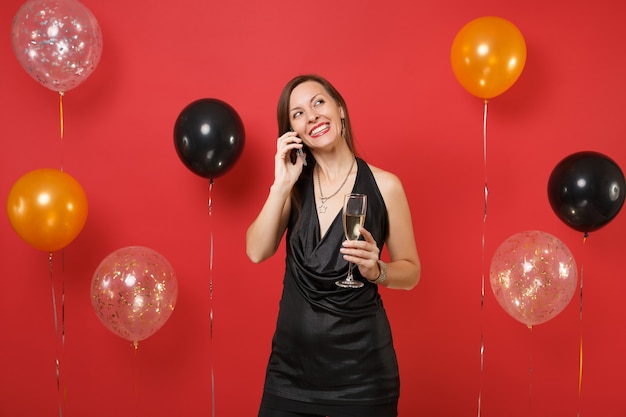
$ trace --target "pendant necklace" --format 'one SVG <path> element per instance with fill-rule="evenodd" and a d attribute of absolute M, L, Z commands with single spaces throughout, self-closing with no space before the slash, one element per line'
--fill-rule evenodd
<path fill-rule="evenodd" d="M 356 160 L 356 159 L 353 155 L 353 160 L 349 170 L 346 176 L 340 186 L 335 192 L 325 198 L 322 191 L 320 176 L 320 170 L 317 166 L 317 179 L 320 196 L 321 203 L 318 207 L 318 212 L 321 214 L 325 213 L 328 208 L 325 203 L 330 199 L 336 195 L 337 195 L 340 190 L 344 187 L 353 168 Z"/>

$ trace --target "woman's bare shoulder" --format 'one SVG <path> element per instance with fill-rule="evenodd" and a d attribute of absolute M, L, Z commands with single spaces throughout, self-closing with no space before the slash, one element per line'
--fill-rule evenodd
<path fill-rule="evenodd" d="M 398 192 L 398 191 L 403 192 L 402 184 L 398 176 L 389 171 L 383 169 L 367 163 L 373 174 L 379 188 L 383 194 Z"/>

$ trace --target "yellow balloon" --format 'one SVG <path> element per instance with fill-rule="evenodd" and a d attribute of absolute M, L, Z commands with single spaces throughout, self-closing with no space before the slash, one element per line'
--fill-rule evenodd
<path fill-rule="evenodd" d="M 486 99 L 492 98 L 501 94 L 510 88 L 518 79 L 525 65 L 527 53 L 526 44 L 522 35 L 518 28 L 507 20 L 499 17 L 488 16 L 475 19 L 466 24 L 458 33 L 453 42 L 451 50 L 451 63 L 452 69 L 457 79 L 466 90 L 475 96 Z"/>
<path fill-rule="evenodd" d="M 7 203 L 7 212 L 11 226 L 15 231 L 25 242 L 38 249 L 50 252 L 56 251 L 65 247 L 77 237 L 86 222 L 88 207 L 86 196 L 80 184 L 70 175 L 62 171 L 54 169 L 39 169 L 27 173 L 16 181 L 9 192 Z"/>

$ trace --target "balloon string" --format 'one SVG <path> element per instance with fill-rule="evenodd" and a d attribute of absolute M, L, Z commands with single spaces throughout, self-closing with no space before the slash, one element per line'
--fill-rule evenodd
<path fill-rule="evenodd" d="M 484 225 L 487 215 L 488 186 L 487 179 L 487 120 L 488 100 L 485 100 L 484 103 L 483 130 L 483 151 L 484 173 L 484 218 L 483 225 Z M 484 240 L 484 233 L 483 235 L 483 242 Z"/>
<path fill-rule="evenodd" d="M 530 335 L 529 364 L 529 405 L 528 403 L 529 411 L 529 416 L 532 416 L 532 390 L 533 368 L 533 342 L 532 329 L 532 325 L 528 325 Z"/>
<path fill-rule="evenodd" d="M 213 273 L 214 251 L 214 243 L 212 223 L 212 212 L 213 208 L 212 195 L 214 181 L 212 177 L 209 182 L 209 186 L 208 207 L 210 235 L 209 282 L 210 311 L 209 315 L 210 321 L 210 351 L 211 357 L 210 361 L 211 383 L 211 404 L 212 416 L 215 417 L 215 388 L 214 367 L 213 336 L 213 321 L 214 317 L 213 310 Z"/>
<path fill-rule="evenodd" d="M 59 105 L 60 127 L 60 133 L 61 145 L 63 140 L 64 136 L 64 121 L 63 100 L 64 92 L 60 91 L 62 92 L 59 92 Z M 61 146 L 61 171 L 63 171 L 63 147 Z"/>
<path fill-rule="evenodd" d="M 484 375 L 484 351 L 485 349 L 483 323 L 485 291 L 485 241 L 488 198 L 487 167 L 487 99 L 484 102 L 483 129 L 483 157 L 484 179 L 484 191 L 483 214 L 482 236 L 481 241 L 482 264 L 480 314 L 480 376 L 478 400 L 478 409 L 477 416 L 481 417 L 482 395 L 482 391 Z"/>
<path fill-rule="evenodd" d="M 213 242 L 212 219 L 212 203 L 213 179 L 210 179 L 209 188 L 208 207 L 208 211 L 210 223 L 210 265 L 209 286 L 209 290 L 210 300 L 214 299 L 213 298 Z M 212 325 L 211 327 L 211 337 L 212 335 Z M 211 311 L 211 319 L 212 317 L 212 309 Z"/>
<path fill-rule="evenodd" d="M 59 339 L 63 342 L 63 335 L 60 338 L 58 318 L 58 311 L 57 306 L 53 272 L 53 253 L 49 251 L 49 272 L 51 284 L 51 290 L 53 310 L 53 317 L 55 336 L 56 353 L 55 362 L 55 369 L 57 384 L 59 412 L 59 416 L 62 417 L 64 406 L 60 367 L 61 363 L 59 345 Z"/>
<path fill-rule="evenodd" d="M 138 341 L 133 341 L 134 361 L 134 392 L 135 400 L 134 402 L 136 411 L 134 415 L 140 415 L 139 410 L 139 405 L 141 402 L 139 399 L 139 384 L 138 380 L 139 376 L 139 372 L 138 349 Z"/>
<path fill-rule="evenodd" d="M 485 268 L 485 246 L 486 226 L 488 203 L 488 193 L 487 170 L 487 105 L 488 101 L 484 100 L 483 132 L 483 152 L 484 186 L 483 218 L 482 243 L 482 262 L 483 262 L 481 286 L 481 310 L 484 306 L 485 288 L 485 278 L 484 274 Z"/>
<path fill-rule="evenodd" d="M 65 301 L 64 280 L 61 284 L 62 285 L 61 304 L 61 344 L 64 349 L 65 335 L 65 311 L 64 304 L 65 306 Z M 61 249 L 61 270 L 64 274 L 65 271 L 64 269 L 65 259 L 65 249 Z"/>
<path fill-rule="evenodd" d="M 584 263 L 585 253 L 584 251 L 586 242 L 589 234 L 585 231 L 583 238 L 583 254 L 580 271 L 579 304 L 579 320 L 580 326 L 579 349 L 579 363 L 578 398 L 579 408 L 576 416 L 580 417 L 581 413 L 580 409 L 581 407 L 582 392 L 583 370 L 583 292 L 584 270 Z"/>
<path fill-rule="evenodd" d="M 62 280 L 61 285 L 61 351 L 64 357 L 65 347 L 65 297 L 64 280 Z M 61 270 L 63 274 L 65 271 L 64 267 L 65 263 L 65 249 L 61 249 Z M 63 403 L 66 404 L 67 388 L 65 382 L 63 385 L 63 394 L 62 392 Z"/>

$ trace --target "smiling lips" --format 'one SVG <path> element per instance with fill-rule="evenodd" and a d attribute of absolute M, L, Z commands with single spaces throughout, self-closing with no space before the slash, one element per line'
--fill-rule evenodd
<path fill-rule="evenodd" d="M 312 137 L 318 137 L 326 133 L 329 129 L 329 123 L 321 123 L 317 125 L 310 131 L 309 135 Z"/>

